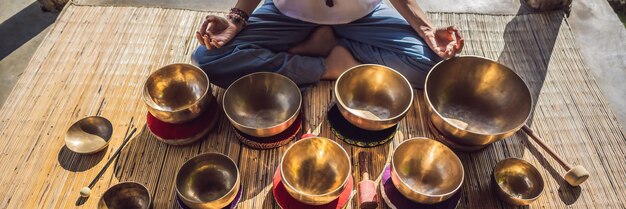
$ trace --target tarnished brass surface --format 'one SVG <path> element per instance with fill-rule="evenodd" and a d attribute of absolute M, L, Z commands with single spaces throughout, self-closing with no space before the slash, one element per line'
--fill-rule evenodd
<path fill-rule="evenodd" d="M 240 173 L 235 163 L 228 156 L 218 153 L 205 153 L 194 157 L 186 162 L 178 171 L 175 182 L 176 192 L 185 205 L 191 208 L 212 209 L 220 209 L 229 205 L 234 199 L 240 188 Z"/>
<path fill-rule="evenodd" d="M 97 116 L 89 116 L 91 117 L 86 117 L 74 123 L 67 131 L 65 135 L 65 143 L 68 149 L 76 153 L 87 154 L 94 153 L 102 150 L 107 147 L 110 139 L 112 135 L 113 129 L 111 122 L 105 118 Z"/>
<path fill-rule="evenodd" d="M 353 67 L 342 74 L 335 83 L 334 94 L 337 100 L 338 106 L 341 113 L 349 122 L 358 127 L 367 130 L 383 130 L 393 126 L 403 119 L 411 106 L 413 99 L 413 90 L 410 84 L 406 78 L 396 71 L 385 66 L 373 64 L 364 64 Z"/>
<path fill-rule="evenodd" d="M 420 137 L 407 140 L 399 145 L 392 154 L 391 165 L 391 177 L 394 185 L 405 197 L 419 203 L 428 204 L 433 204 L 441 202 L 449 198 L 459 190 L 464 180 L 464 169 L 458 156 L 451 150 L 443 144 L 434 140 Z"/>
<path fill-rule="evenodd" d="M 298 141 L 289 147 L 281 159 L 280 170 L 283 183 L 289 194 L 297 200 L 310 205 L 320 205 L 328 203 L 338 198 L 344 189 L 351 173 L 351 164 L 349 155 L 339 144 L 329 139 L 321 137 L 310 137 Z"/>
<path fill-rule="evenodd" d="M 183 123 L 191 120 L 199 116 L 204 109 L 207 100 L 213 97 L 210 88 L 208 76 L 201 69 L 189 64 L 177 63 L 168 65 L 161 68 L 152 73 L 145 82 L 143 90 L 143 99 L 147 106 L 150 113 L 161 121 L 171 123 Z"/>
<path fill-rule="evenodd" d="M 438 130 L 452 140 L 458 143 L 468 145 L 486 145 L 511 135 L 522 127 L 529 116 L 532 109 L 532 100 L 529 89 L 521 78 L 509 68 L 490 59 L 474 56 L 462 56 L 443 61 L 434 66 L 426 78 L 425 89 L 425 95 L 429 109 L 429 118 Z"/>
<path fill-rule="evenodd" d="M 150 207 L 151 203 L 151 199 L 150 192 L 142 185 L 138 183 L 134 182 L 123 182 L 113 186 L 106 191 L 100 199 L 98 203 L 98 209 L 146 209 Z"/>
<path fill-rule="evenodd" d="M 542 193 L 544 189 L 544 182 L 542 176 L 536 168 L 528 162 L 521 159 L 513 158 L 508 158 L 499 162 L 494 169 L 493 174 L 493 180 L 495 191 L 502 200 L 508 203 L 516 205 L 527 205 L 536 200 Z"/>
<path fill-rule="evenodd" d="M 282 132 L 292 125 L 300 112 L 302 101 L 301 93 L 298 87 L 293 81 L 286 77 L 276 73 L 260 72 L 247 75 L 235 81 L 229 86 L 224 94 L 223 103 L 224 112 L 235 128 L 249 135 L 260 137 L 266 137 L 275 135 Z"/>

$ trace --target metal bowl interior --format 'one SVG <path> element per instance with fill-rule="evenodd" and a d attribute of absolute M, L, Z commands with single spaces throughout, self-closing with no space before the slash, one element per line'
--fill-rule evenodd
<path fill-rule="evenodd" d="M 522 205 L 528 204 L 538 198 L 542 193 L 544 189 L 544 182 L 542 177 L 538 170 L 531 164 L 524 160 L 513 158 L 509 158 L 499 162 L 494 169 L 493 177 L 497 185 L 498 191 L 504 194 L 505 201 L 515 204 Z"/>
<path fill-rule="evenodd" d="M 235 197 L 239 189 L 240 179 L 239 171 L 235 163 L 227 156 L 217 153 L 205 153 L 192 158 L 185 163 L 178 171 L 175 182 L 177 195 L 189 206 L 195 208 L 221 208 L 227 206 Z"/>
<path fill-rule="evenodd" d="M 277 134 L 288 128 L 296 118 L 299 113 L 302 99 L 300 90 L 296 84 L 288 78 L 276 73 L 261 72 L 250 74 L 237 80 L 229 86 L 224 95 L 223 101 L 224 109 L 226 115 L 236 128 L 248 134 L 259 137 L 264 137 Z"/>
<path fill-rule="evenodd" d="M 106 148 L 112 135 L 113 127 L 110 121 L 103 117 L 95 116 L 91 116 L 79 120 L 72 125 L 67 131 L 65 135 L 65 143 L 68 149 L 72 150 L 74 152 L 83 154 L 94 153 Z"/>
<path fill-rule="evenodd" d="M 108 189 L 103 195 L 100 199 L 98 205 L 98 209 L 146 209 L 150 207 L 151 203 L 151 199 L 149 191 L 142 185 L 138 183 L 134 182 L 122 182 Z"/>
<path fill-rule="evenodd" d="M 413 91 L 411 86 L 407 79 L 395 70 L 381 65 L 366 64 L 354 67 L 343 73 L 337 80 L 335 86 L 335 95 L 338 103 L 344 108 L 348 110 L 351 114 L 360 118 L 362 122 L 357 119 L 353 120 L 347 118 L 350 122 L 359 127 L 371 130 L 367 124 L 360 124 L 362 123 L 394 120 L 403 117 L 411 106 L 413 98 Z M 381 127 L 380 129 L 389 128 L 387 127 Z M 396 124 L 389 124 L 390 127 Z"/>
<path fill-rule="evenodd" d="M 438 114 L 448 123 L 461 130 L 476 134 L 491 135 L 517 131 L 525 122 L 529 116 L 532 109 L 532 100 L 530 92 L 523 80 L 513 71 L 507 67 L 492 60 L 473 56 L 463 56 L 440 62 L 431 71 L 427 77 L 425 87 L 425 92 L 427 99 L 434 111 Z"/>
<path fill-rule="evenodd" d="M 144 87 L 144 100 L 148 106 L 160 111 L 169 112 L 174 112 L 187 109 L 202 100 L 208 93 L 210 87 L 208 77 L 201 69 L 189 64 L 172 64 L 163 67 L 152 73 L 146 81 Z"/>
<path fill-rule="evenodd" d="M 337 143 L 322 137 L 309 137 L 311 138 L 302 139 L 289 147 L 282 158 L 280 166 L 282 179 L 288 191 L 292 196 L 300 201 L 308 204 L 319 205 L 333 201 L 341 194 L 351 173 L 351 167 L 350 158 L 345 150 Z"/>
<path fill-rule="evenodd" d="M 443 201 L 451 196 L 459 190 L 464 180 L 464 168 L 459 158 L 453 151 L 441 143 L 431 139 L 423 138 L 414 138 L 404 142 L 397 147 L 392 156 L 392 180 L 394 184 L 405 197 L 417 202 L 431 204 Z"/>

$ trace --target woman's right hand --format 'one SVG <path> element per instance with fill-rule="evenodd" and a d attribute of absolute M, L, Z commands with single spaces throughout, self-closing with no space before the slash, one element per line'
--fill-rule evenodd
<path fill-rule="evenodd" d="M 244 27 L 240 24 L 234 23 L 228 19 L 218 16 L 212 15 L 208 15 L 202 25 L 199 31 L 196 32 L 196 36 L 201 45 L 203 45 L 209 50 L 216 48 L 219 48 L 227 43 L 233 39 Z"/>

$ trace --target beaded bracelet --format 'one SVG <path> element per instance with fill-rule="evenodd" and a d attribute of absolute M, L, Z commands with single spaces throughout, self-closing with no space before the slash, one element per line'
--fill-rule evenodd
<path fill-rule="evenodd" d="M 232 8 L 231 7 L 229 15 L 230 14 L 235 14 L 241 17 L 247 21 L 248 21 L 249 17 L 249 15 L 244 11 L 238 8 Z"/>
<path fill-rule="evenodd" d="M 247 13 L 240 9 L 236 8 L 232 8 L 230 11 L 230 13 L 226 15 L 227 19 L 231 20 L 233 23 L 240 24 L 244 27 L 247 26 L 249 17 L 247 14 Z"/>
<path fill-rule="evenodd" d="M 226 18 L 232 22 L 236 24 L 240 24 L 244 27 L 246 27 L 248 23 L 249 22 L 242 17 L 238 15 L 234 14 L 229 14 L 225 16 L 227 17 Z"/>

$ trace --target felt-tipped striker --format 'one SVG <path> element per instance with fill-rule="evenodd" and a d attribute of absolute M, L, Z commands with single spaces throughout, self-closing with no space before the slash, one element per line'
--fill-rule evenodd
<path fill-rule="evenodd" d="M 376 186 L 374 181 L 370 180 L 369 174 L 367 168 L 368 164 L 371 160 L 369 153 L 360 152 L 358 158 L 359 158 L 360 170 L 362 174 L 362 179 L 360 183 L 359 181 L 358 188 L 358 198 L 359 208 L 364 209 L 373 209 L 377 208 L 378 204 L 378 199 L 376 191 Z"/>

